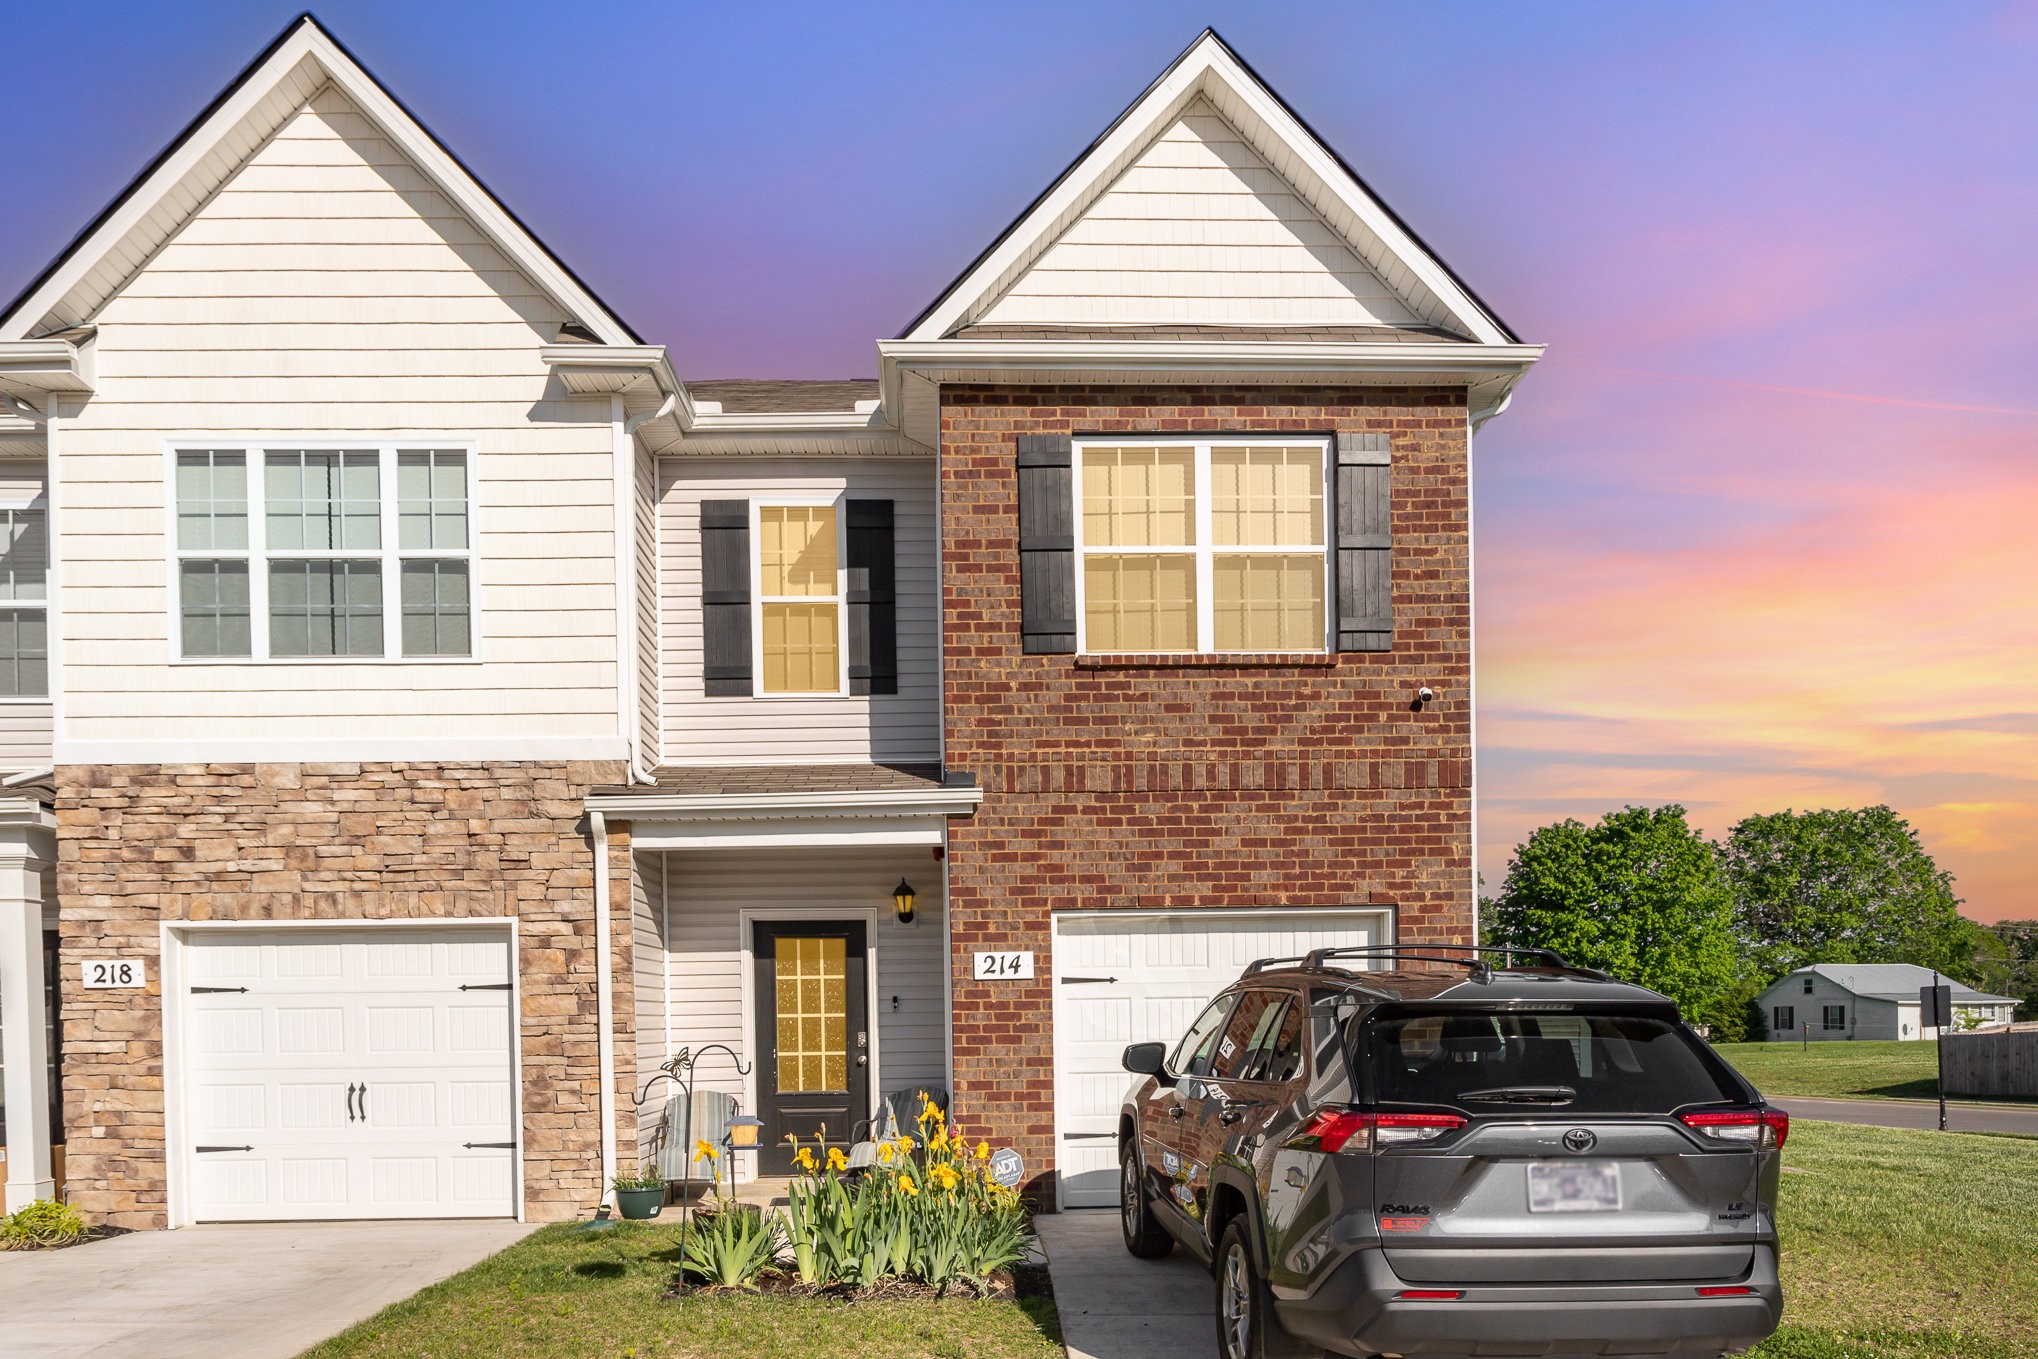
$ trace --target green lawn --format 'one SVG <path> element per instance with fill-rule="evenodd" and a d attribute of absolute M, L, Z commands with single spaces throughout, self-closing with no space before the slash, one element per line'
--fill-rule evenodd
<path fill-rule="evenodd" d="M 558 1359 L 779 1359 L 783 1356 L 881 1355 L 886 1359 L 1062 1359 L 1052 1300 L 999 1301 L 949 1300 L 854 1303 L 774 1297 L 718 1296 L 660 1300 L 676 1272 L 677 1221 L 670 1225 L 625 1223 L 610 1231 L 583 1234 L 566 1225 L 550 1226 L 496 1256 L 430 1288 L 308 1351 L 304 1359 L 491 1359 L 500 1356 Z"/>
<path fill-rule="evenodd" d="M 1937 1099 L 1936 1046 L 1926 1042 L 1864 1041 L 1812 1043 L 1801 1049 L 1798 1043 L 1715 1044 L 1715 1049 L 1765 1094 L 1782 1096 Z"/>
<path fill-rule="evenodd" d="M 1785 1165 L 1803 1173 L 1784 1174 L 1781 1198 L 1782 1269 L 1787 1301 L 1784 1329 L 1754 1353 L 1762 1359 L 2028 1359 L 2038 1348 L 2038 1218 L 2031 1212 L 2038 1189 L 2038 1140 L 1798 1122 L 1793 1127 L 1783 1155 Z"/>

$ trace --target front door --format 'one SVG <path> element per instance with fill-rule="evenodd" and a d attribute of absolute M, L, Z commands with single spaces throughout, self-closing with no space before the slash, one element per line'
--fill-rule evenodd
<path fill-rule="evenodd" d="M 826 1146 L 848 1148 L 869 1116 L 869 1023 L 867 1001 L 865 928 L 861 922 L 768 922 L 755 925 L 754 948 L 759 1041 L 755 1049 L 765 1055 L 757 1077 L 763 1126 L 760 1171 L 766 1174 L 786 1174 L 793 1170 L 788 1135 L 811 1147 L 818 1137 Z"/>

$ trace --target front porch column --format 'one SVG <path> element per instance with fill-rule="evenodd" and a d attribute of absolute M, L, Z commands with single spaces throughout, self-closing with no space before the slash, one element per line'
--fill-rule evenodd
<path fill-rule="evenodd" d="M 53 822 L 49 811 L 30 799 L 0 800 L 0 1063 L 4 1063 L 4 1095 L 6 1118 L 5 1206 L 8 1213 L 54 1194 L 51 1154 L 50 1101 L 44 957 L 44 874 L 53 862 Z"/>

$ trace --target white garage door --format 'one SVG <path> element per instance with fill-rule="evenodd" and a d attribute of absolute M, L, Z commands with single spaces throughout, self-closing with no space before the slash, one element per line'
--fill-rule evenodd
<path fill-rule="evenodd" d="M 273 932 L 193 932 L 183 949 L 187 1148 L 193 1216 L 198 1221 L 514 1216 L 518 1111 L 511 1045 L 510 943 L 506 930 L 308 928 Z"/>
<path fill-rule="evenodd" d="M 1316 948 L 1389 942 L 1385 911 L 1269 910 L 1233 913 L 1191 910 L 1163 916 L 1109 912 L 1056 914 L 1053 957 L 1057 1143 L 1061 1203 L 1068 1208 L 1117 1205 L 1116 1125 L 1124 1095 L 1134 1079 L 1120 1065 L 1124 1046 L 1135 1041 L 1177 1041 L 1204 1005 L 1257 958 L 1300 955 Z"/>

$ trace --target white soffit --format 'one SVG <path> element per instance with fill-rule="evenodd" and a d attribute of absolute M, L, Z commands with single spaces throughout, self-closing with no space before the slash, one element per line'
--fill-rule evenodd
<path fill-rule="evenodd" d="M 116 200 L 0 318 L 0 342 L 87 323 L 259 146 L 328 83 L 336 87 L 524 273 L 605 344 L 634 345 L 637 337 L 493 196 L 443 145 L 309 14 L 298 19 Z"/>
<path fill-rule="evenodd" d="M 900 338 L 913 341 L 937 340 L 986 317 L 1115 184 L 1180 123 L 1213 111 L 1418 320 L 1486 345 L 1519 342 L 1263 83 L 1214 32 L 1206 30 L 1182 57 L 956 282 Z"/>

